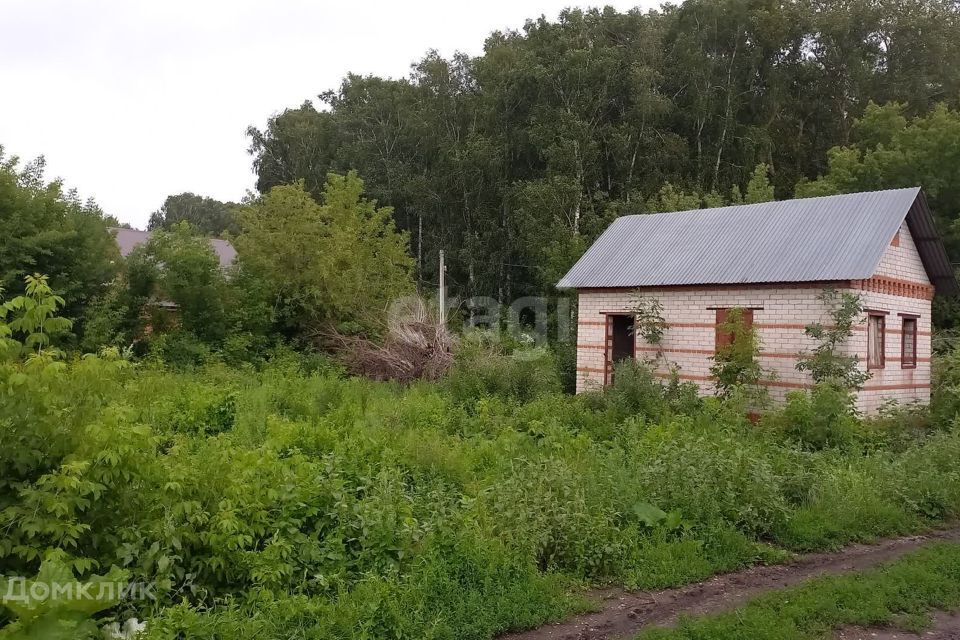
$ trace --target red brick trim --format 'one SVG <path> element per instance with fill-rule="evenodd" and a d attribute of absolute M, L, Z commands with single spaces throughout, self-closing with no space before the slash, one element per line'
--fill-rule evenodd
<path fill-rule="evenodd" d="M 812 388 L 813 384 L 804 383 L 790 382 L 774 380 L 763 380 L 759 382 L 760 386 L 805 389 Z M 713 378 L 709 376 L 686 374 L 681 373 L 676 376 L 681 380 L 699 382 L 714 382 Z M 674 376 L 670 373 L 665 373 L 657 372 L 655 376 L 668 379 Z"/>
<path fill-rule="evenodd" d="M 863 391 L 878 391 L 909 390 L 930 389 L 931 385 L 927 383 L 919 383 L 915 384 L 902 384 L 870 385 L 864 386 Z M 803 389 L 812 389 L 814 385 L 810 383 L 791 382 L 774 380 L 759 381 L 761 386 L 782 388 Z M 713 379 L 709 376 L 705 376 L 681 373 L 676 375 L 680 380 L 696 382 L 707 382 L 712 383 Z M 578 367 L 577 373 L 606 373 L 602 369 Z M 654 374 L 658 377 L 667 379 L 672 378 L 674 374 L 658 372 Z"/>
<path fill-rule="evenodd" d="M 931 383 L 918 383 L 916 384 L 898 384 L 876 385 L 868 385 L 864 387 L 863 391 L 879 391 L 898 390 L 931 389 Z"/>
<path fill-rule="evenodd" d="M 852 288 L 883 294 L 927 300 L 932 300 L 934 295 L 934 287 L 929 284 L 883 276 L 875 276 L 869 279 L 850 282 Z"/>
<path fill-rule="evenodd" d="M 604 374 L 607 372 L 603 369 L 594 368 L 586 367 L 578 367 L 577 370 L 578 373 L 595 373 Z"/>
<path fill-rule="evenodd" d="M 652 347 L 646 346 L 648 347 L 638 347 L 638 351 L 641 351 L 651 353 L 655 353 L 659 352 L 666 353 L 690 354 L 701 355 L 714 355 L 714 350 L 710 349 L 696 349 L 674 348 L 664 348 Z"/>
<path fill-rule="evenodd" d="M 710 356 L 714 354 L 714 350 L 706 349 L 672 348 L 661 348 L 649 346 L 637 346 L 637 352 L 651 353 L 687 354 L 692 355 L 705 355 Z M 759 355 L 761 358 L 796 359 L 799 357 L 799 353 L 761 351 Z M 594 350 L 604 350 L 605 346 L 601 344 L 578 344 L 577 349 Z M 901 360 L 901 356 L 888 356 L 885 360 L 897 362 Z M 930 362 L 931 358 L 918 358 L 916 362 Z"/>
<path fill-rule="evenodd" d="M 885 329 L 887 334 L 898 334 L 902 333 L 902 329 L 890 328 Z M 866 331 L 867 328 L 866 325 L 856 325 L 851 328 L 855 331 Z M 928 337 L 932 336 L 932 332 L 928 331 L 918 331 L 917 334 L 919 336 L 924 336 Z"/>

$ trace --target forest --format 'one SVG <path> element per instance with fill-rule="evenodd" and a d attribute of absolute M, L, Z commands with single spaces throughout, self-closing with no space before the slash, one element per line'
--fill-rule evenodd
<path fill-rule="evenodd" d="M 247 131 L 257 192 L 239 202 L 222 202 L 201 193 L 171 194 L 150 217 L 151 238 L 123 258 L 110 230 L 123 222 L 46 174 L 44 161 L 0 155 L 0 639 L 491 639 L 597 608 L 595 589 L 656 590 L 883 538 L 922 534 L 960 518 L 960 308 L 951 300 L 936 300 L 931 406 L 886 405 L 876 416 L 857 413 L 852 393 L 863 382 L 855 359 L 835 356 L 842 332 L 833 330 L 804 362 L 817 384 L 772 407 L 755 394 L 758 344 L 751 334 L 714 359 L 720 391 L 704 398 L 690 382 L 657 378 L 644 362 L 624 363 L 605 390 L 573 396 L 572 300 L 553 285 L 616 216 L 905 186 L 923 186 L 952 260 L 960 258 L 960 2 L 942 0 L 850 1 L 690 0 L 653 11 L 577 10 L 529 20 L 522 30 L 490 34 L 480 56 L 427 54 L 401 79 L 355 76 Z M 881 572 L 800 589 L 793 606 L 776 596 L 717 620 L 696 621 L 652 637 L 818 638 L 849 621 L 921 621 L 931 609 L 960 606 L 960 553 L 947 544 Z M 526 294 L 550 298 L 550 341 L 542 342 L 506 313 L 474 328 L 472 300 L 481 295 L 506 303 Z M 459 300 L 445 324 L 436 317 L 439 251 L 446 253 L 449 296 Z M 832 326 L 851 326 L 862 307 L 846 297 Z M 238 255 L 224 268 L 209 239 L 228 238 Z"/>
<path fill-rule="evenodd" d="M 375 200 L 393 207 L 397 226 L 410 234 L 419 282 L 437 286 L 437 251 L 447 250 L 451 285 L 464 298 L 484 294 L 503 300 L 549 290 L 612 218 L 627 213 L 688 209 L 743 200 L 924 185 L 947 235 L 960 212 L 957 190 L 957 102 L 960 97 L 957 3 L 946 1 L 844 1 L 692 0 L 652 12 L 567 11 L 555 19 L 532 19 L 522 31 L 491 34 L 480 57 L 427 55 L 413 65 L 410 77 L 396 80 L 352 75 L 313 102 L 286 109 L 261 129 L 249 129 L 259 191 L 299 180 L 316 195 L 329 171 L 358 170 Z M 951 254 L 960 261 L 959 240 L 949 234 Z"/>

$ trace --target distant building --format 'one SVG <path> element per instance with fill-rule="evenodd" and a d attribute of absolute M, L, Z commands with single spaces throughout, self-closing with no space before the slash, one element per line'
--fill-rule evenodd
<path fill-rule="evenodd" d="M 955 296 L 960 290 L 921 189 L 913 188 L 660 214 L 624 216 L 614 222 L 557 285 L 577 290 L 579 301 L 577 357 L 577 392 L 603 387 L 611 381 L 615 361 L 663 352 L 656 373 L 666 378 L 678 366 L 680 379 L 695 382 L 704 394 L 714 391 L 709 368 L 717 346 L 730 338 L 718 329 L 730 308 L 741 308 L 761 340 L 760 364 L 773 375 L 765 383 L 774 399 L 782 399 L 789 390 L 811 388 L 810 374 L 796 370 L 798 354 L 817 345 L 803 330 L 813 322 L 829 323 L 829 314 L 817 297 L 826 287 L 861 295 L 865 311 L 852 336 L 841 349 L 860 358 L 860 366 L 873 375 L 857 398 L 858 409 L 872 413 L 887 399 L 928 403 L 930 394 L 931 304 L 934 292 Z M 649 345 L 633 331 L 632 301 L 637 294 L 659 299 L 667 326 L 660 346 Z"/>
<path fill-rule="evenodd" d="M 151 232 L 122 228 L 110 228 L 109 230 L 113 233 L 122 256 L 126 257 L 138 246 L 148 241 L 152 234 Z M 219 258 L 221 268 L 227 268 L 236 260 L 237 252 L 229 241 L 219 239 L 209 239 L 209 243 Z"/>

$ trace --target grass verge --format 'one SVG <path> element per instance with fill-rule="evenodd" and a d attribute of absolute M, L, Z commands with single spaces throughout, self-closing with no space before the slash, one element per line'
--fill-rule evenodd
<path fill-rule="evenodd" d="M 796 640 L 822 638 L 832 630 L 847 625 L 874 626 L 894 626 L 907 630 L 919 630 L 930 624 L 931 610 L 949 610 L 960 607 L 960 543 L 936 543 L 883 567 L 851 575 L 817 579 L 802 586 L 776 591 L 760 597 L 741 607 L 718 615 L 682 619 L 674 629 L 650 629 L 638 636 L 638 640 L 705 640 L 739 638 L 755 640 Z"/>

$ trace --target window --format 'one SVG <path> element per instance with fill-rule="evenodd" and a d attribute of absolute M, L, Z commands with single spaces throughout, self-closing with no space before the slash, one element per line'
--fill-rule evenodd
<path fill-rule="evenodd" d="M 867 341 L 867 369 L 881 369 L 885 367 L 885 314 L 878 312 L 868 312 Z"/>
<path fill-rule="evenodd" d="M 732 332 L 723 330 L 723 326 L 728 320 L 729 312 L 732 310 L 728 308 L 716 308 L 715 351 L 724 346 L 731 345 L 735 337 Z M 742 314 L 742 319 L 746 327 L 752 328 L 754 320 L 754 309 L 741 308 Z"/>
<path fill-rule="evenodd" d="M 917 362 L 917 340 L 918 318 L 909 316 L 903 316 L 902 321 L 901 362 L 901 368 L 906 369 L 916 368 Z"/>

